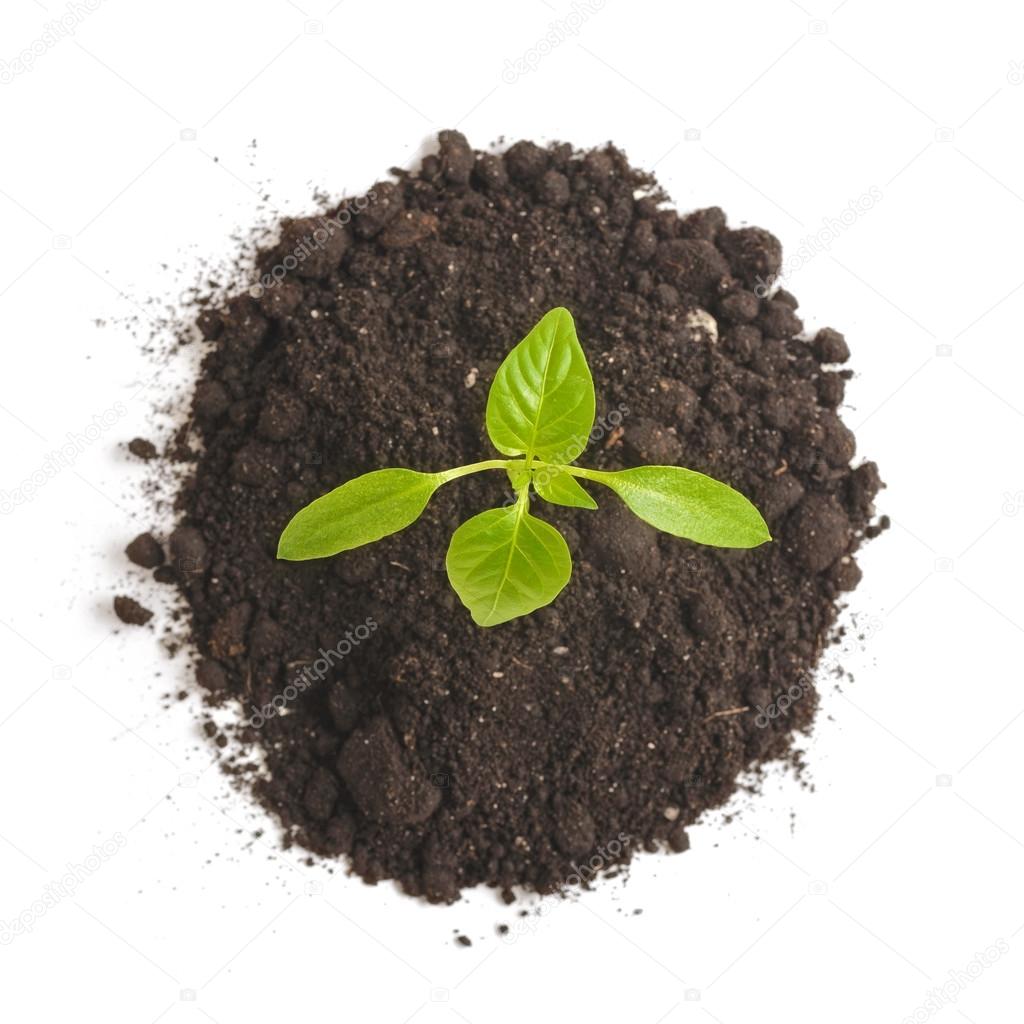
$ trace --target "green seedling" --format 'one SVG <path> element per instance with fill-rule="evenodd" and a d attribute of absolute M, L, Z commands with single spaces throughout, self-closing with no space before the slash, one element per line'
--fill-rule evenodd
<path fill-rule="evenodd" d="M 612 489 L 639 518 L 669 534 L 710 546 L 750 549 L 772 539 L 763 518 L 751 502 L 736 490 L 701 473 L 674 466 L 644 466 L 617 471 L 600 471 L 575 465 L 592 432 L 595 414 L 595 394 L 591 374 L 568 309 L 556 308 L 549 311 L 503 361 L 491 385 L 486 410 L 486 429 L 495 448 L 505 456 L 434 473 L 398 468 L 376 470 L 349 481 L 312 502 L 293 517 L 281 534 L 277 556 L 290 561 L 323 558 L 367 544 L 408 527 L 421 515 L 434 491 L 448 482 L 484 470 L 505 470 L 517 496 L 512 504 L 479 513 L 461 525 L 452 535 L 445 562 L 450 583 L 479 626 L 493 626 L 530 613 L 552 602 L 570 580 L 572 562 L 567 544 L 557 529 L 530 513 L 531 490 L 543 500 L 564 506 L 596 510 L 597 504 L 579 481 L 595 482 Z"/>

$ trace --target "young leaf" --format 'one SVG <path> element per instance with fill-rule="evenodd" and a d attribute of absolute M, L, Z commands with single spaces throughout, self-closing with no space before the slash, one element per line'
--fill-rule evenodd
<path fill-rule="evenodd" d="M 754 505 L 738 491 L 701 473 L 674 466 L 645 466 L 616 472 L 589 471 L 587 476 L 613 489 L 636 515 L 662 531 L 707 545 L 732 548 L 753 548 L 771 539 L 767 525 Z"/>
<path fill-rule="evenodd" d="M 471 518 L 455 531 L 447 553 L 446 565 L 450 582 L 478 626 L 492 626 L 529 613 L 551 602 L 566 585 L 571 575 L 571 558 L 565 540 L 552 526 L 530 515 L 521 502 L 514 506 L 486 511 Z"/>
<path fill-rule="evenodd" d="M 572 462 L 584 449 L 594 422 L 595 400 L 593 381 L 569 311 L 559 306 L 548 312 L 509 354 L 498 369 L 489 393 L 486 412 L 486 426 L 492 442 L 498 450 L 507 455 L 523 455 L 561 464 Z"/>
<path fill-rule="evenodd" d="M 324 557 L 367 544 L 404 529 L 420 516 L 434 491 L 443 482 L 439 474 L 424 473 L 402 468 L 393 468 L 374 471 L 353 479 L 315 500 L 297 513 L 287 525 L 280 538 L 277 557 L 289 560 L 301 560 Z"/>
<path fill-rule="evenodd" d="M 537 494 L 543 499 L 557 505 L 590 509 L 597 509 L 597 504 L 575 478 L 563 470 L 552 467 L 544 467 L 535 471 L 533 478 L 533 484 Z"/>

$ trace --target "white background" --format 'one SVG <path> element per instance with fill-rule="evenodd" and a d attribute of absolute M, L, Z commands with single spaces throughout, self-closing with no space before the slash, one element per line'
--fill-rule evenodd
<path fill-rule="evenodd" d="M 1020 1020 L 1019 983 L 1024 964 L 1024 806 L 1020 797 L 1022 566 L 1024 560 L 1022 166 L 1024 13 L 1010 4 L 816 0 L 694 4 L 608 0 L 558 46 L 540 42 L 572 9 L 561 0 L 427 3 L 107 0 L 0 88 L 1 491 L 14 492 L 66 438 L 121 402 L 125 413 L 28 502 L 0 516 L 0 922 L 16 918 L 97 844 L 121 832 L 126 845 L 0 950 L 0 1016 L 9 1021 L 247 1022 L 265 1019 L 504 1022 L 529 1017 L 672 1022 L 965 1020 L 977 1024 Z M 110 607 L 116 589 L 153 594 L 121 549 L 141 529 L 166 526 L 139 493 L 145 473 L 122 449 L 135 434 L 166 438 L 170 424 L 152 406 L 189 390 L 189 358 L 163 363 L 143 350 L 172 300 L 202 276 L 202 260 L 229 261 L 252 225 L 312 208 L 311 192 L 353 193 L 429 148 L 436 129 L 459 126 L 478 147 L 504 137 L 621 144 L 638 165 L 655 168 L 681 209 L 719 203 L 733 220 L 770 227 L 791 252 L 872 187 L 883 197 L 789 279 L 809 328 L 831 324 L 848 334 L 857 371 L 843 415 L 890 485 L 878 502 L 895 526 L 863 554 L 864 582 L 846 615 L 881 628 L 842 659 L 856 680 L 827 690 L 808 753 L 815 789 L 781 777 L 695 830 L 690 854 L 640 858 L 629 877 L 572 902 L 552 901 L 511 944 L 496 938 L 494 924 L 518 920 L 487 891 L 449 908 L 428 907 L 304 862 L 221 776 L 198 729 L 187 656 L 167 657 L 151 631 L 118 628 Z M 11 62 L 67 9 L 58 0 L 3 0 L 0 60 Z M 954 1001 L 924 1009 L 927 995 L 962 971 Z M 970 978 L 976 954 L 1002 939 L 1007 952 Z M 473 938 L 472 949 L 453 945 L 454 928 Z M 515 60 L 540 57 L 517 78 Z"/>

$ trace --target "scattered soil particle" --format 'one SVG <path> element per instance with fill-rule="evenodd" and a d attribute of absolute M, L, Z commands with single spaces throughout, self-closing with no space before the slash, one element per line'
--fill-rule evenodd
<path fill-rule="evenodd" d="M 128 450 L 137 457 L 143 460 L 148 461 L 157 457 L 158 451 L 156 447 L 151 441 L 141 438 L 135 438 L 128 443 Z"/>
<path fill-rule="evenodd" d="M 199 685 L 210 705 L 237 698 L 245 713 L 235 732 L 244 752 L 234 768 L 295 842 L 324 857 L 344 857 L 368 883 L 393 877 L 412 895 L 449 903 L 466 887 L 487 883 L 511 902 L 513 886 L 553 892 L 619 869 L 639 850 L 686 850 L 688 825 L 735 794 L 741 773 L 780 758 L 795 761 L 794 734 L 812 723 L 818 701 L 805 682 L 832 636 L 840 595 L 858 581 L 857 547 L 888 524 L 872 517 L 881 480 L 872 462 L 851 470 L 854 437 L 836 416 L 846 376 L 822 368 L 849 357 L 842 335 L 825 329 L 806 341 L 793 295 L 760 296 L 783 260 L 780 242 L 760 227 L 730 228 L 717 207 L 679 216 L 654 181 L 611 145 L 588 152 L 521 141 L 502 154 L 475 153 L 459 132 L 445 132 L 420 171 L 378 184 L 332 239 L 278 283 L 240 293 L 204 313 L 200 327 L 209 344 L 193 406 L 199 453 L 178 501 L 183 523 L 169 539 L 169 569 L 190 607 Z M 573 580 L 553 605 L 489 631 L 476 628 L 448 585 L 443 561 L 450 535 L 469 515 L 504 502 L 508 485 L 500 474 L 475 476 L 440 490 L 416 525 L 369 548 L 306 564 L 275 561 L 278 533 L 298 508 L 355 475 L 388 465 L 437 470 L 492 457 L 483 428 L 487 386 L 502 357 L 549 307 L 571 309 L 596 382 L 599 432 L 582 461 L 596 468 L 617 469 L 650 459 L 685 465 L 730 483 L 759 503 L 777 540 L 753 551 L 715 550 L 656 533 L 603 491 L 598 512 L 538 504 L 536 511 L 564 531 L 575 560 Z M 280 265 L 320 217 L 282 225 L 281 241 L 257 258 L 261 275 Z M 805 694 L 782 714 L 761 713 L 799 680 Z M 118 597 L 121 618 L 140 606 Z"/>
<path fill-rule="evenodd" d="M 165 555 L 162 547 L 149 532 L 138 535 L 126 548 L 126 553 L 130 561 L 144 568 L 154 569 L 163 564 L 165 560 Z"/>
<path fill-rule="evenodd" d="M 119 619 L 126 624 L 143 626 L 152 619 L 153 613 L 130 596 L 119 595 L 114 598 L 114 610 Z"/>

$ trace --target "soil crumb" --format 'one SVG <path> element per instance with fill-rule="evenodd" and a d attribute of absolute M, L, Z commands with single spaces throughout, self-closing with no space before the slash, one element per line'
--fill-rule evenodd
<path fill-rule="evenodd" d="M 145 625 L 153 618 L 153 612 L 142 605 L 136 600 L 131 597 L 123 595 L 119 595 L 114 597 L 114 612 L 123 623 L 131 625 Z"/>
<path fill-rule="evenodd" d="M 136 457 L 145 461 L 148 461 L 157 457 L 158 451 L 156 447 L 151 441 L 141 438 L 135 438 L 128 443 L 128 450 Z"/>

